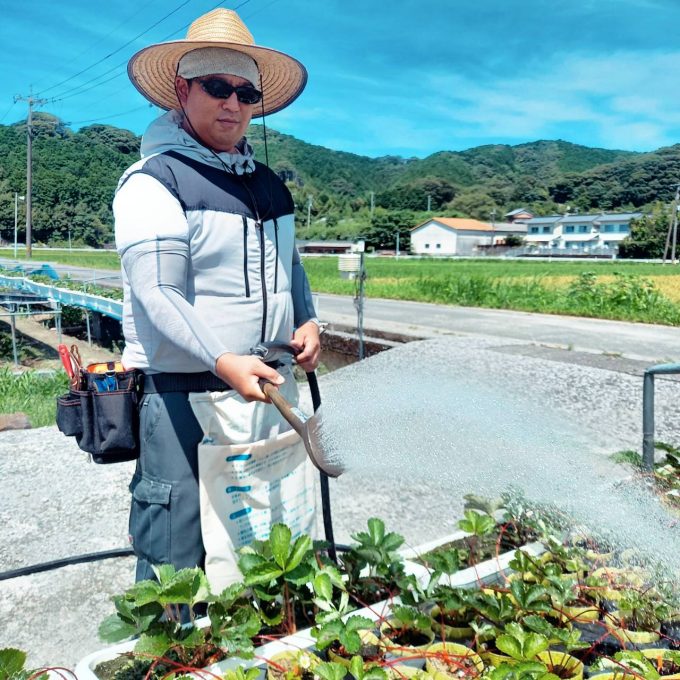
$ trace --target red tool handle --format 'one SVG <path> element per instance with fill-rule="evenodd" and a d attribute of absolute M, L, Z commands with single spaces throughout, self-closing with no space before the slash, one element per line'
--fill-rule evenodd
<path fill-rule="evenodd" d="M 76 378 L 71 358 L 71 354 L 67 346 L 63 344 L 59 344 L 57 348 L 60 356 L 61 361 L 71 381 L 74 382 Z"/>

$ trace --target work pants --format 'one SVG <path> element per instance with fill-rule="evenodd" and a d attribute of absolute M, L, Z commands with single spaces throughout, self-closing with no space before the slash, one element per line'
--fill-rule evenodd
<path fill-rule="evenodd" d="M 140 455 L 130 487 L 132 498 L 129 526 L 131 540 L 137 559 L 136 580 L 153 579 L 152 565 L 171 564 L 177 569 L 188 567 L 204 567 L 205 553 L 201 533 L 197 448 L 203 437 L 203 432 L 194 415 L 186 392 L 166 392 L 144 394 L 140 409 Z"/>

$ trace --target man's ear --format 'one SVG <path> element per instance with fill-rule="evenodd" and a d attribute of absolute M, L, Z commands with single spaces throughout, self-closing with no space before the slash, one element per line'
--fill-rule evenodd
<path fill-rule="evenodd" d="M 175 89 L 180 103 L 183 107 L 186 104 L 188 96 L 190 85 L 188 81 L 184 77 L 177 76 L 175 79 Z"/>

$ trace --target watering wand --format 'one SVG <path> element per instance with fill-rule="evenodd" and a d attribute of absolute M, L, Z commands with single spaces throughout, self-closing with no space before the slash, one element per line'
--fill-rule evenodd
<path fill-rule="evenodd" d="M 331 477 L 338 477 L 345 469 L 324 450 L 321 435 L 321 413 L 318 407 L 313 415 L 308 416 L 288 402 L 273 383 L 263 379 L 259 383 L 263 392 L 301 438 L 311 461 L 320 471 Z M 295 348 L 284 343 L 273 342 L 271 343 L 261 343 L 251 349 L 251 353 L 266 363 L 276 363 L 285 355 L 295 356 L 299 351 Z"/>

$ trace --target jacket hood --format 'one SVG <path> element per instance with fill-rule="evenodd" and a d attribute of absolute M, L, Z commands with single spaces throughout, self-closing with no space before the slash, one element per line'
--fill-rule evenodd
<path fill-rule="evenodd" d="M 238 142 L 237 147 L 242 153 L 214 152 L 201 144 L 184 130 L 182 123 L 183 118 L 181 113 L 175 110 L 171 110 L 153 121 L 147 129 L 142 138 L 140 153 L 142 159 L 172 150 L 206 164 L 238 174 L 253 172 L 255 168 L 253 158 L 252 148 L 244 137 Z"/>

